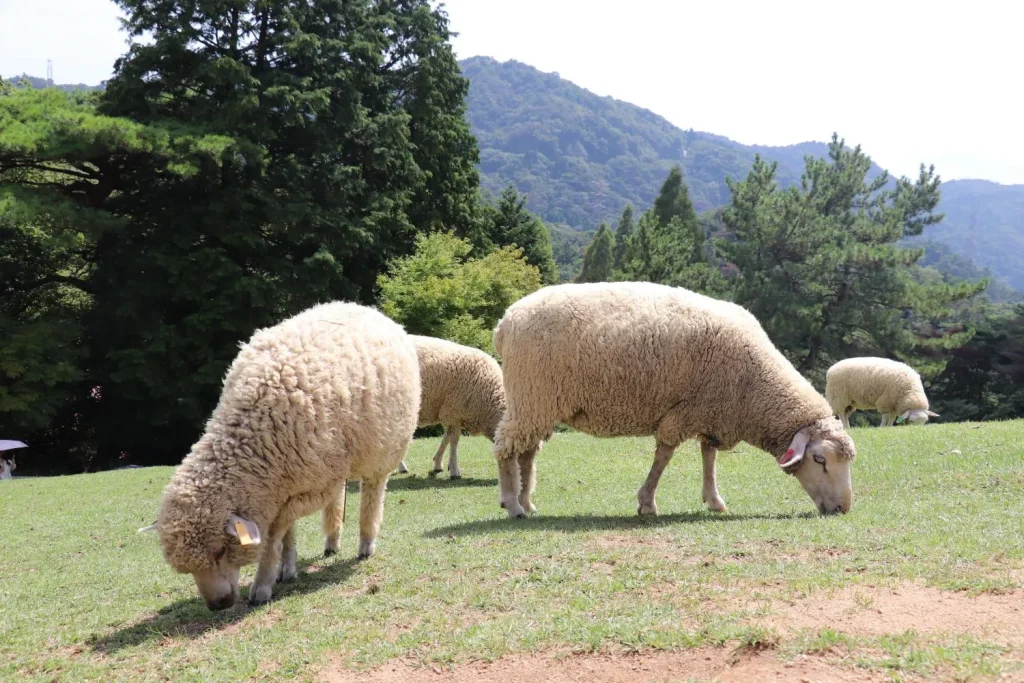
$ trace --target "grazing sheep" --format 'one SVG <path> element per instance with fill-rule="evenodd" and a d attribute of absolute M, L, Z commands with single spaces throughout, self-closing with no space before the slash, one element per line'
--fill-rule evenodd
<path fill-rule="evenodd" d="M 457 460 L 457 448 L 462 429 L 473 435 L 483 435 L 492 440 L 505 409 L 505 401 L 500 367 L 494 358 L 480 350 L 440 339 L 425 336 L 409 335 L 418 353 L 422 392 L 418 423 L 419 427 L 440 424 L 445 427 L 445 433 L 433 461 L 433 473 L 442 472 L 442 460 L 446 447 L 450 444 L 449 472 L 452 479 L 462 477 Z M 404 459 L 399 468 L 400 472 L 408 472 Z"/>
<path fill-rule="evenodd" d="M 558 422 L 598 437 L 654 435 L 657 445 L 654 463 L 638 494 L 639 514 L 657 514 L 655 493 L 660 477 L 680 442 L 694 437 L 700 441 L 703 460 L 703 498 L 711 510 L 725 510 L 714 479 L 717 450 L 729 450 L 743 440 L 773 455 L 784 472 L 794 474 L 822 514 L 849 511 L 853 498 L 850 469 L 856 447 L 825 401 L 772 344 L 756 319 L 742 307 L 681 289 L 651 283 L 621 282 L 547 286 L 511 305 L 495 329 L 494 344 L 502 360 L 507 410 L 494 439 L 502 505 L 513 518 L 535 510 L 530 498 L 535 484 L 534 460 L 538 444 L 550 436 Z"/>
<path fill-rule="evenodd" d="M 906 420 L 915 425 L 925 424 L 929 417 L 938 417 L 936 413 L 930 411 L 920 376 L 912 367 L 892 359 L 873 357 L 861 357 L 842 360 L 830 367 L 826 376 L 826 398 L 835 414 L 839 416 L 845 429 L 849 429 L 849 418 L 855 410 L 878 410 L 882 415 L 881 426 L 888 426 Z"/>
<path fill-rule="evenodd" d="M 322 509 L 328 538 L 325 555 L 337 549 L 339 498 L 347 479 L 361 479 L 359 558 L 372 556 L 383 511 L 383 499 L 389 474 L 402 459 L 415 429 L 420 397 L 419 375 L 415 349 L 402 328 L 376 311 L 354 304 L 337 302 L 315 306 L 273 327 L 257 331 L 236 357 L 227 374 L 220 400 L 199 441 L 180 465 L 166 489 L 156 525 L 165 558 L 178 572 L 191 573 L 208 607 L 217 611 L 237 602 L 239 567 L 258 561 L 259 565 L 249 596 L 250 605 L 268 602 L 275 579 L 295 576 L 294 542 L 289 533 L 296 519 Z M 289 549 L 279 573 L 278 567 L 286 540 Z"/>

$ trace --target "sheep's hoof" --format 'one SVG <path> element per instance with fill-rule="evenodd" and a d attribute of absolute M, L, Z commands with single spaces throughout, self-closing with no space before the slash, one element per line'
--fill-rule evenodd
<path fill-rule="evenodd" d="M 326 558 L 336 555 L 338 553 L 338 549 L 334 548 L 325 548 L 323 555 Z"/>
<path fill-rule="evenodd" d="M 360 541 L 357 557 L 358 560 L 365 560 L 371 557 L 375 551 L 375 541 Z"/>
<path fill-rule="evenodd" d="M 658 516 L 658 511 L 656 505 L 653 504 L 649 505 L 642 504 L 638 506 L 637 512 L 639 516 Z"/>
<path fill-rule="evenodd" d="M 727 507 L 724 501 L 720 497 L 715 499 L 710 502 L 706 501 L 709 511 L 723 513 L 727 512 Z"/>
<path fill-rule="evenodd" d="M 254 607 L 269 603 L 271 599 L 272 592 L 269 587 L 254 587 L 250 592 L 248 603 L 250 606 Z"/>
<path fill-rule="evenodd" d="M 442 474 L 444 470 L 440 468 L 434 468 L 431 472 L 432 475 Z"/>
<path fill-rule="evenodd" d="M 450 475 L 450 479 L 457 480 L 462 478 L 462 475 L 459 473 L 453 473 L 451 474 Z"/>

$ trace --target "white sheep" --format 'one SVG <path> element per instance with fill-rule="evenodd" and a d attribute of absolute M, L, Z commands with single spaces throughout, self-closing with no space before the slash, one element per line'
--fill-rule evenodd
<path fill-rule="evenodd" d="M 536 510 L 530 499 L 535 483 L 534 460 L 538 446 L 560 422 L 597 437 L 654 435 L 657 445 L 654 463 L 638 494 L 639 514 L 657 514 L 655 492 L 662 473 L 681 441 L 699 439 L 703 458 L 703 499 L 713 511 L 726 509 L 716 487 L 715 460 L 719 449 L 729 450 L 743 440 L 773 455 L 784 471 L 795 475 L 822 513 L 847 512 L 852 506 L 851 464 L 856 447 L 823 398 L 774 347 L 756 319 L 742 307 L 681 289 L 652 283 L 620 282 L 558 285 L 540 289 L 510 306 L 495 330 L 494 343 L 502 362 L 507 410 L 495 437 L 501 504 L 512 518 Z"/>
<path fill-rule="evenodd" d="M 842 360 L 831 366 L 827 372 L 825 396 L 835 414 L 839 416 L 845 429 L 849 429 L 849 417 L 857 410 L 876 410 L 882 414 L 881 426 L 888 426 L 906 420 L 915 425 L 925 424 L 929 417 L 938 417 L 937 413 L 932 412 L 919 375 L 911 366 L 891 359 L 875 357 L 860 357 Z"/>
<path fill-rule="evenodd" d="M 296 571 L 292 526 L 296 519 L 323 509 L 328 555 L 337 548 L 340 502 L 346 479 L 361 479 L 359 558 L 372 556 L 383 513 L 384 495 L 389 474 L 401 462 L 415 429 L 421 394 L 415 348 L 402 328 L 377 311 L 356 304 L 335 302 L 315 306 L 271 328 L 257 331 L 242 348 L 227 373 L 219 402 L 207 424 L 205 432 L 178 468 L 165 491 L 156 526 L 166 559 L 178 572 L 191 573 L 207 606 L 214 610 L 227 608 L 237 602 L 239 567 L 258 561 L 259 565 L 249 596 L 250 605 L 269 601 L 275 580 L 294 578 Z M 282 549 L 288 550 L 279 573 Z"/>
<path fill-rule="evenodd" d="M 444 451 L 450 443 L 449 472 L 451 478 L 456 479 L 461 477 L 457 459 L 457 446 L 463 429 L 471 435 L 483 435 L 492 440 L 505 409 L 501 370 L 496 360 L 483 351 L 449 341 L 425 336 L 409 335 L 418 354 L 422 393 L 418 422 L 419 427 L 441 424 L 446 430 L 433 461 L 433 473 L 441 473 Z M 399 472 L 408 472 L 404 459 L 399 468 Z"/>

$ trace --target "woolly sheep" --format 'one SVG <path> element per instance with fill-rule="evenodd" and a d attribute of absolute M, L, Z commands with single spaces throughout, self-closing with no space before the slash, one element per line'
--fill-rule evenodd
<path fill-rule="evenodd" d="M 842 360 L 831 366 L 826 375 L 826 398 L 835 414 L 839 416 L 845 429 L 849 429 L 849 418 L 855 410 L 878 410 L 882 415 L 881 426 L 890 426 L 897 420 L 906 420 L 915 425 L 925 424 L 929 417 L 938 417 L 930 409 L 919 374 L 910 366 L 892 359 L 873 357 L 861 357 Z"/>
<path fill-rule="evenodd" d="M 420 397 L 419 375 L 415 349 L 402 328 L 378 312 L 356 304 L 335 302 L 315 306 L 271 328 L 257 331 L 242 349 L 227 372 L 220 400 L 200 438 L 167 485 L 156 524 L 167 563 L 182 573 L 191 573 L 206 604 L 212 611 L 227 608 L 237 601 L 240 566 L 260 562 L 249 596 L 250 605 L 268 602 L 275 579 L 295 576 L 294 541 L 290 532 L 296 519 L 323 509 L 327 537 L 326 555 L 336 548 L 340 520 L 332 518 L 347 479 L 361 479 L 359 558 L 374 554 L 388 476 L 402 459 L 415 429 Z M 284 548 L 291 548 L 279 573 L 278 566 Z"/>
<path fill-rule="evenodd" d="M 654 435 L 657 445 L 654 462 L 638 496 L 638 514 L 657 514 L 655 492 L 663 471 L 680 443 L 692 437 L 700 441 L 703 463 L 703 498 L 711 510 L 726 510 L 716 486 L 715 461 L 718 450 L 729 450 L 743 440 L 773 455 L 784 472 L 795 475 L 821 513 L 846 512 L 852 507 L 851 465 L 856 447 L 823 398 L 774 347 L 756 319 L 742 307 L 682 289 L 652 283 L 620 282 L 558 285 L 541 289 L 512 304 L 496 327 L 493 341 L 502 361 L 507 410 L 495 437 L 501 505 L 514 518 L 536 510 L 530 499 L 535 487 L 535 457 L 538 446 L 560 422 L 597 437 Z"/>
<path fill-rule="evenodd" d="M 440 424 L 445 427 L 445 433 L 433 461 L 433 473 L 442 472 L 442 460 L 446 448 L 450 443 L 449 474 L 454 480 L 461 477 L 457 459 L 457 448 L 462 429 L 473 435 L 484 435 L 493 442 L 496 429 L 506 407 L 500 367 L 493 357 L 480 350 L 448 341 L 425 336 L 409 335 L 418 353 L 422 392 L 418 423 L 419 427 Z M 400 472 L 408 472 L 404 459 L 399 468 Z"/>

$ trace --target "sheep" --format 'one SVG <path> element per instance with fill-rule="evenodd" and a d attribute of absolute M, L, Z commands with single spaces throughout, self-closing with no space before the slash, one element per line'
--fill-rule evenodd
<path fill-rule="evenodd" d="M 418 423 L 419 427 L 440 424 L 445 427 L 445 433 L 433 461 L 433 474 L 442 472 L 442 460 L 446 448 L 450 443 L 449 474 L 453 480 L 461 477 L 457 459 L 457 448 L 462 429 L 473 435 L 484 435 L 492 441 L 498 424 L 505 410 L 505 401 L 500 367 L 495 359 L 481 350 L 440 339 L 425 336 L 409 335 L 418 353 L 422 392 Z M 404 459 L 399 468 L 399 472 L 408 472 Z"/>
<path fill-rule="evenodd" d="M 655 436 L 657 446 L 652 467 L 637 495 L 639 515 L 657 515 L 655 492 L 663 471 L 680 443 L 692 437 L 700 441 L 703 463 L 703 499 L 713 512 L 727 509 L 716 488 L 715 463 L 718 450 L 730 450 L 743 440 L 773 455 L 784 472 L 795 476 L 823 515 L 849 511 L 853 503 L 851 468 L 856 448 L 825 400 L 774 346 L 756 319 L 742 307 L 679 288 L 644 282 L 558 284 L 542 288 L 511 305 L 494 330 L 494 345 L 502 361 L 507 410 L 496 432 L 494 452 L 498 466 L 500 503 L 510 517 L 521 517 L 536 509 L 531 501 L 536 479 L 534 458 L 538 446 L 560 422 L 596 437 Z"/>
<path fill-rule="evenodd" d="M 0 480 L 13 479 L 13 472 L 16 468 L 15 456 L 13 455 L 0 454 Z"/>
<path fill-rule="evenodd" d="M 221 396 L 203 434 L 177 469 L 164 494 L 155 527 L 167 562 L 180 573 L 191 573 L 209 610 L 222 610 L 237 602 L 239 567 L 259 562 L 248 600 L 252 606 L 270 601 L 274 581 L 296 575 L 292 524 L 296 519 L 322 509 L 328 538 L 324 554 L 336 551 L 340 520 L 335 518 L 347 479 L 361 479 L 358 558 L 372 556 L 382 518 L 384 495 L 389 474 L 401 461 L 414 433 L 420 398 L 420 382 L 415 348 L 402 328 L 375 310 L 351 303 L 335 302 L 317 305 L 273 327 L 257 331 L 239 353 L 227 372 Z M 282 550 L 289 548 L 282 568 L 278 571 Z"/>
<path fill-rule="evenodd" d="M 881 426 L 888 426 L 906 420 L 915 425 L 922 425 L 927 422 L 929 417 L 939 417 L 929 409 L 929 402 L 925 394 L 920 375 L 910 366 L 891 359 L 875 357 L 860 357 L 842 360 L 831 366 L 827 372 L 825 396 L 835 414 L 839 416 L 845 429 L 850 429 L 849 418 L 855 410 L 878 410 L 882 415 Z"/>

